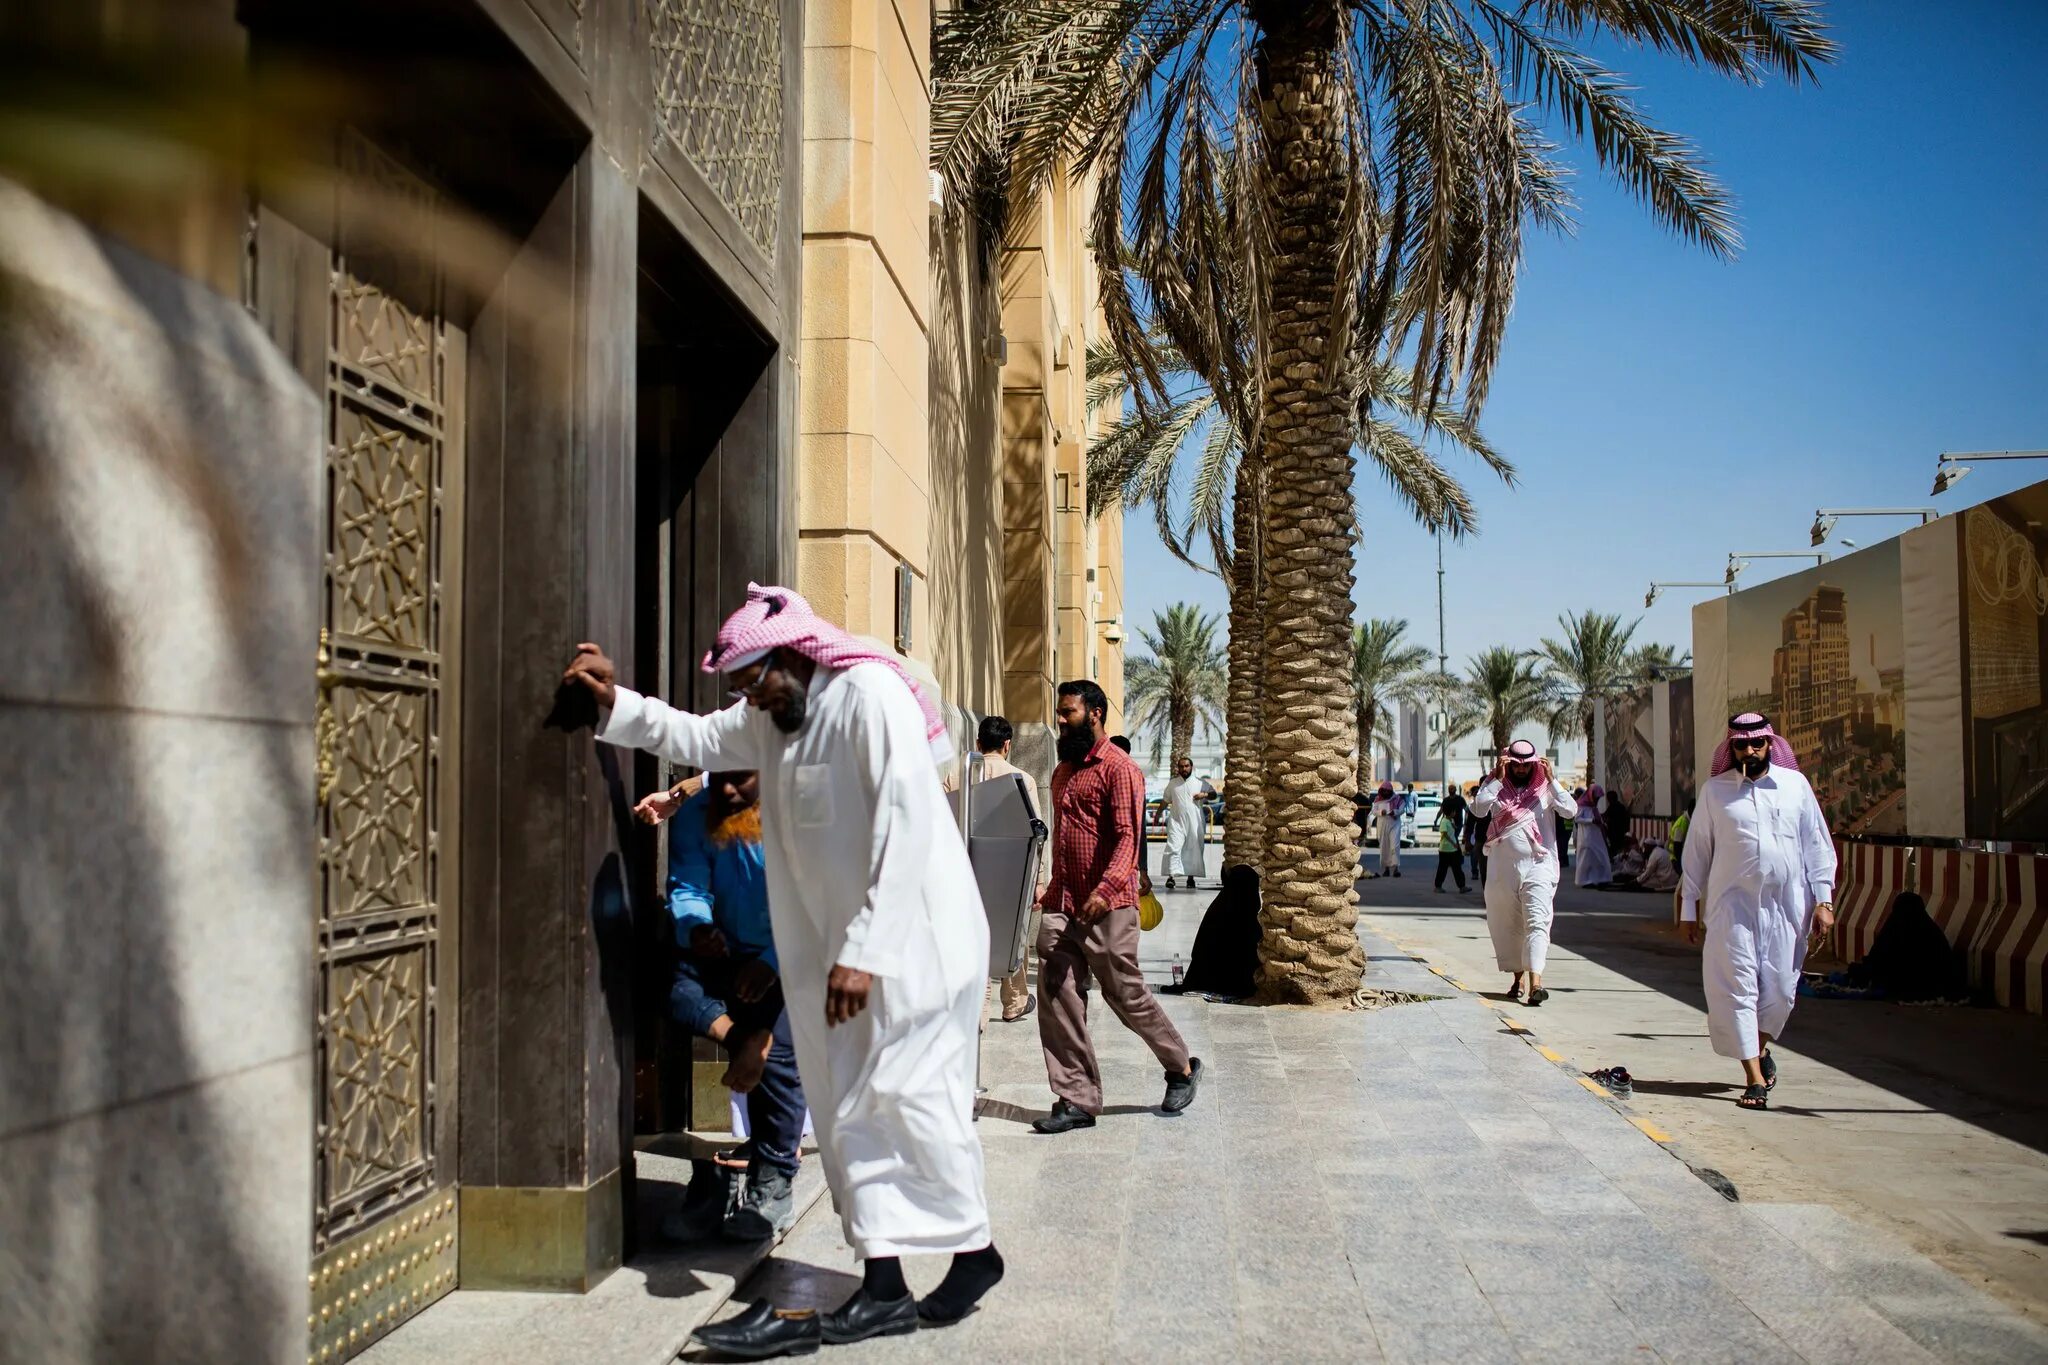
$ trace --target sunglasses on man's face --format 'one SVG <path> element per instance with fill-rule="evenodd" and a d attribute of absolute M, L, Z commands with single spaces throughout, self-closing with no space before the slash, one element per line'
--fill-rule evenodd
<path fill-rule="evenodd" d="M 1771 743 L 1769 737 L 1756 737 L 1754 738 L 1737 738 L 1730 741 L 1731 752 L 1759 751 L 1763 752 L 1769 750 Z"/>
<path fill-rule="evenodd" d="M 729 688 L 729 697 L 736 701 L 754 701 L 771 671 L 766 665 L 761 665 L 749 679 Z"/>

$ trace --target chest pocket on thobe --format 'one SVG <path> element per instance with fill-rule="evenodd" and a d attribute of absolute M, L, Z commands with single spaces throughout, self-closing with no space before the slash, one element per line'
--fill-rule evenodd
<path fill-rule="evenodd" d="M 829 765 L 801 765 L 795 769 L 795 808 L 796 822 L 800 827 L 815 828 L 831 825 L 835 815 L 832 771 Z"/>

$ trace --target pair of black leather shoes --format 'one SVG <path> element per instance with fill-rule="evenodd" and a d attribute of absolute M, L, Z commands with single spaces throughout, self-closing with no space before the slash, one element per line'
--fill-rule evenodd
<path fill-rule="evenodd" d="M 777 1310 L 764 1301 L 727 1321 L 699 1328 L 692 1336 L 697 1343 L 719 1353 L 739 1359 L 754 1360 L 815 1353 L 822 1342 L 847 1344 L 879 1336 L 903 1334 L 917 1330 L 919 1322 L 916 1299 L 910 1295 L 891 1301 L 872 1300 L 863 1288 L 834 1311 L 821 1314 L 812 1310 Z"/>

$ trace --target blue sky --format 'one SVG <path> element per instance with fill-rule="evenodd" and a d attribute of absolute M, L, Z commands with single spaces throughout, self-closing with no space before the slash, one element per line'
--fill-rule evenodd
<path fill-rule="evenodd" d="M 1453 669 L 1491 643 L 1532 647 L 1565 610 L 1601 609 L 1644 619 L 1637 638 L 1690 645 L 1690 605 L 1706 593 L 1674 589 L 1645 613 L 1642 599 L 1650 579 L 1720 579 L 1728 552 L 1804 549 L 1816 506 L 1934 506 L 1948 512 L 2048 477 L 2048 461 L 1983 464 L 1941 499 L 1927 497 L 1939 451 L 2048 447 L 2048 5 L 2034 0 L 1838 0 L 1827 8 L 1843 55 L 1816 86 L 1751 88 L 1632 52 L 1601 53 L 1637 80 L 1642 103 L 1662 125 L 1698 141 L 1738 198 L 1745 252 L 1724 264 L 1664 233 L 1579 150 L 1567 146 L 1581 204 L 1576 235 L 1534 238 L 1483 427 L 1522 474 L 1513 491 L 1469 464 L 1456 464 L 1481 509 L 1481 534 L 1445 548 L 1447 637 Z M 1362 474 L 1358 488 L 1367 529 L 1355 598 L 1360 616 L 1400 616 L 1433 648 L 1436 634 L 1434 542 L 1388 498 L 1378 474 Z M 1174 600 L 1224 609 L 1221 582 L 1178 565 L 1160 546 L 1146 513 L 1126 522 L 1126 621 L 1143 626 Z M 1837 532 L 1869 546 L 1911 522 L 1846 518 Z M 1746 584 L 1798 570 L 1798 562 L 1759 560 Z"/>

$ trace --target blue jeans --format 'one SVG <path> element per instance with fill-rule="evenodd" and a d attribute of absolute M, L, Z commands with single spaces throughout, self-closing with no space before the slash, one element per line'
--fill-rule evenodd
<path fill-rule="evenodd" d="M 745 1036 L 767 1030 L 774 1037 L 761 1081 L 746 1097 L 753 1159 L 792 1177 L 797 1170 L 803 1118 L 806 1108 L 779 982 L 758 1001 L 748 1004 L 732 999 L 732 977 L 743 960 L 727 958 L 694 958 L 686 954 L 678 959 L 671 995 L 671 1016 L 700 1036 L 709 1037 L 709 1027 L 722 1015 L 732 1019 L 727 1046 Z"/>

